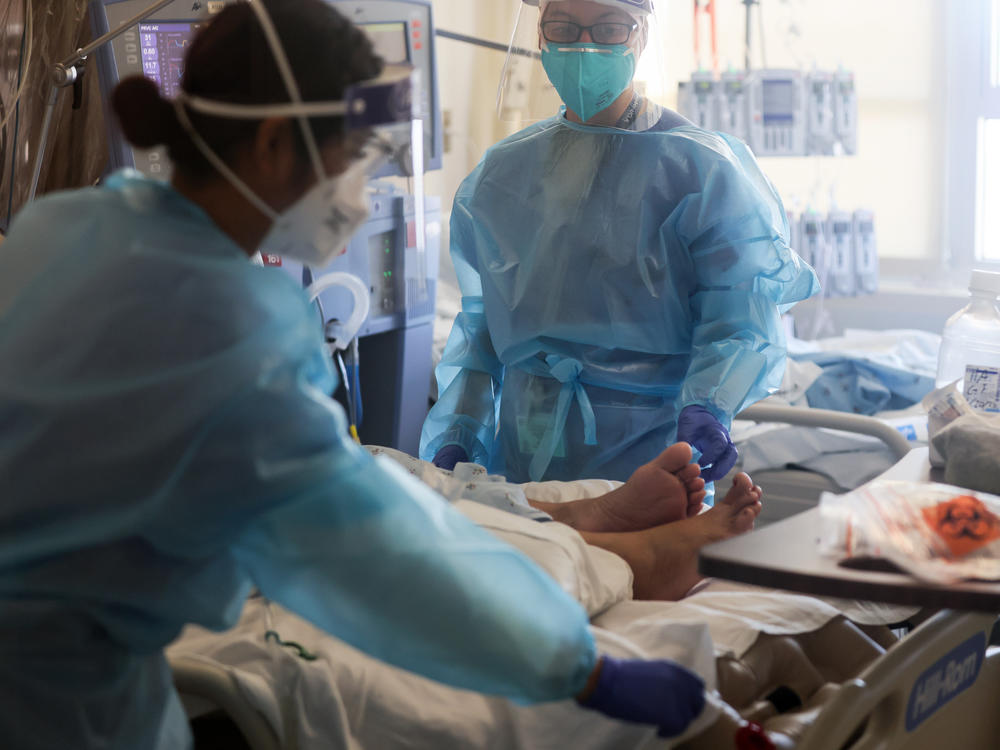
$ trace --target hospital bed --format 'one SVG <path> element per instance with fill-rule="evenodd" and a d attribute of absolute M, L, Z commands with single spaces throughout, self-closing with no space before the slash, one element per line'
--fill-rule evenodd
<path fill-rule="evenodd" d="M 1000 733 L 1000 714 L 995 709 L 996 696 L 1000 694 L 1000 648 L 989 647 L 972 684 L 951 697 L 945 685 L 936 688 L 927 675 L 954 651 L 974 638 L 988 639 L 996 618 L 988 614 L 940 612 L 883 653 L 859 674 L 838 684 L 825 684 L 794 707 L 779 711 L 781 696 L 790 694 L 785 685 L 800 683 L 802 668 L 787 658 L 787 639 L 777 639 L 767 655 L 749 658 L 752 667 L 788 660 L 796 669 L 783 680 L 771 674 L 761 696 L 733 705 L 743 717 L 760 722 L 768 731 L 794 738 L 793 746 L 802 750 L 929 750 L 944 747 L 993 748 Z M 274 727 L 258 711 L 223 663 L 183 656 L 170 657 L 176 684 L 191 718 L 223 712 L 243 737 L 249 750 L 276 750 L 300 745 L 279 743 Z M 665 747 L 669 745 L 641 741 L 634 744 L 601 744 L 594 747 Z M 702 748 L 707 746 L 696 737 L 680 747 Z M 562 747 L 528 742 L 509 747 Z M 921 688 L 926 692 L 917 715 L 914 700 L 920 700 Z M 931 714 L 929 702 L 933 699 L 943 704 Z M 342 747 L 341 738 L 332 738 L 329 747 Z M 424 747 L 401 741 L 398 747 Z M 725 698 L 727 684 L 719 685 Z M 949 668 L 945 661 L 945 680 Z"/>
<path fill-rule="evenodd" d="M 996 619 L 994 613 L 937 612 L 897 642 L 885 627 L 861 626 L 871 605 L 838 603 L 851 618 L 820 616 L 830 602 L 781 594 L 794 622 L 802 621 L 801 635 L 747 627 L 748 635 L 731 628 L 733 618 L 761 619 L 768 615 L 739 597 L 754 596 L 754 590 L 718 581 L 679 603 L 622 600 L 611 606 L 586 604 L 602 652 L 617 646 L 627 650 L 611 654 L 675 659 L 700 673 L 732 710 L 786 740 L 781 746 L 812 750 L 893 750 L 947 747 L 992 748 L 1000 734 L 1000 713 L 994 710 L 1000 692 L 1000 648 L 987 648 Z M 513 707 L 507 702 L 450 689 L 377 662 L 291 616 L 274 620 L 265 604 L 251 600 L 235 635 L 201 633 L 172 646 L 168 654 L 185 704 L 192 716 L 224 712 L 243 733 L 251 750 L 271 750 L 278 747 L 446 748 L 455 747 L 620 749 L 672 747 L 634 725 L 624 726 L 559 703 L 536 709 Z M 263 633 L 277 628 L 292 646 L 304 645 L 318 657 L 308 663 L 269 642 Z M 478 518 L 487 529 L 499 516 L 510 517 L 508 530 L 527 525 L 533 532 L 558 524 L 539 524 L 489 508 Z M 719 747 L 715 726 L 679 746 L 693 750 Z M 359 732 L 357 722 L 378 725 L 374 740 Z M 321 737 L 324 722 L 330 729 L 322 744 L 308 744 L 302 736 Z M 975 641 L 982 657 L 970 665 L 968 643 Z M 288 721 L 304 723 L 310 730 L 289 729 Z M 271 694 L 271 702 L 257 700 L 261 692 Z M 703 658 L 708 636 L 708 672 Z M 280 740 L 296 732 L 295 741 Z"/>

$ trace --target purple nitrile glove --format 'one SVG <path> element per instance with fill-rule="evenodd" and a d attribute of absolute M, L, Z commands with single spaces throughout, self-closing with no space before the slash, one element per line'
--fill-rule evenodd
<path fill-rule="evenodd" d="M 582 705 L 616 719 L 658 726 L 660 737 L 673 737 L 681 734 L 702 711 L 705 704 L 704 683 L 697 675 L 673 662 L 665 660 L 622 660 L 604 655 L 597 684 L 592 694 Z"/>
<path fill-rule="evenodd" d="M 700 405 L 689 405 L 682 410 L 678 419 L 677 440 L 691 444 L 702 454 L 698 462 L 702 468 L 701 477 L 707 482 L 718 480 L 725 476 L 734 465 L 738 457 L 738 453 L 727 430 L 709 410 Z"/>
<path fill-rule="evenodd" d="M 449 444 L 438 450 L 432 461 L 433 465 L 439 468 L 444 469 L 449 471 L 453 470 L 456 464 L 462 462 L 468 462 L 469 458 L 464 448 L 456 444 Z"/>

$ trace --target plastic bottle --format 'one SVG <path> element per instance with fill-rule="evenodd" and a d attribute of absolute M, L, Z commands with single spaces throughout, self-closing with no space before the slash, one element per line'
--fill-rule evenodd
<path fill-rule="evenodd" d="M 965 393 L 968 376 L 977 378 L 977 390 L 985 390 L 995 394 L 1000 386 L 1000 310 L 997 306 L 997 298 L 1000 294 L 1000 273 L 981 271 L 973 271 L 969 287 L 971 296 L 970 303 L 950 318 L 944 328 L 938 363 L 937 388 L 958 380 L 958 388 Z M 990 409 L 988 405 L 969 402 L 973 407 Z"/>

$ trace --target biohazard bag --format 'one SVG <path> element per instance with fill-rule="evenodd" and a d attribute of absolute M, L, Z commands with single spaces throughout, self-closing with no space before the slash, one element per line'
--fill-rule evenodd
<path fill-rule="evenodd" d="M 920 578 L 939 583 L 946 583 L 963 579 L 1000 580 L 1000 497 L 942 484 L 882 480 L 870 483 L 844 495 L 825 493 L 820 499 L 822 552 L 840 559 L 879 558 L 887 560 Z"/>

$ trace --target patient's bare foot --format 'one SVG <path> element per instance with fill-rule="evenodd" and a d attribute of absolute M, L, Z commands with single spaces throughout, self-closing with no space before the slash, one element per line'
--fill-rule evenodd
<path fill-rule="evenodd" d="M 603 496 L 566 503 L 557 508 L 545 507 L 540 503 L 531 503 L 549 513 L 556 519 L 581 531 L 606 532 L 622 532 L 643 530 L 693 516 L 699 512 L 706 494 L 704 481 L 700 476 L 700 467 L 692 461 L 692 448 L 686 443 L 676 443 L 667 448 L 654 460 L 638 468 L 625 484 Z"/>
<path fill-rule="evenodd" d="M 652 461 L 638 468 L 624 485 L 599 499 L 599 506 L 606 520 L 602 531 L 626 531 L 647 529 L 698 514 L 706 495 L 705 482 L 700 476 L 700 467 L 692 461 L 692 449 L 688 443 L 674 443 Z"/>
<path fill-rule="evenodd" d="M 731 490 L 710 509 L 698 515 L 638 532 L 605 534 L 599 533 L 584 533 L 584 537 L 588 542 L 617 553 L 628 562 L 634 573 L 633 593 L 635 599 L 678 600 L 701 580 L 697 567 L 698 552 L 705 545 L 750 531 L 761 509 L 761 491 L 744 472 L 735 476 Z"/>

